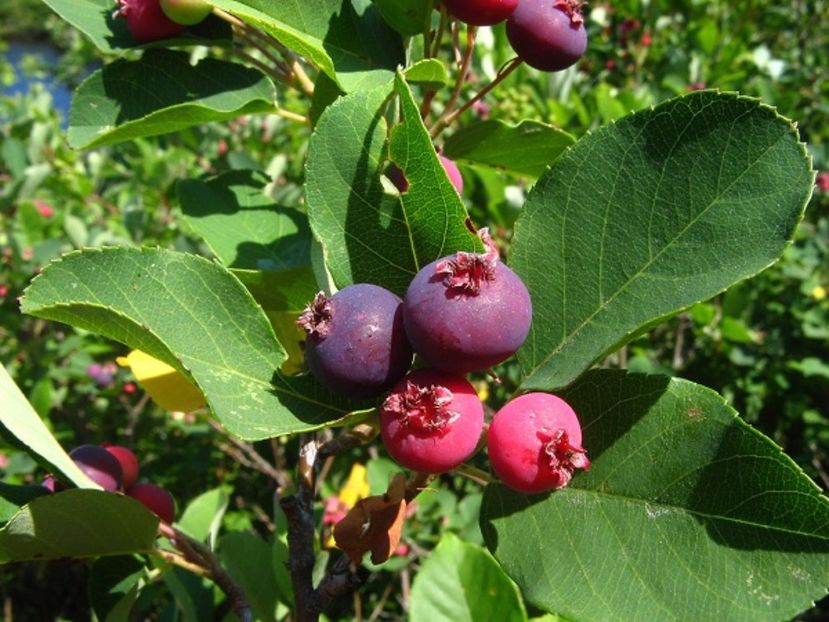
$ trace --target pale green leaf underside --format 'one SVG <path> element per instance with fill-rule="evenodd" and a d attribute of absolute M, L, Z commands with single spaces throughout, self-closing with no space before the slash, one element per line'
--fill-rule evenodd
<path fill-rule="evenodd" d="M 482 620 L 496 620 L 500 622 L 522 622 L 527 620 L 521 596 L 515 585 L 487 551 L 480 546 L 462 541 L 455 535 L 450 532 L 444 534 L 438 546 L 424 562 L 413 583 L 410 604 L 410 622 L 476 622 Z"/>
<path fill-rule="evenodd" d="M 793 124 L 756 101 L 731 94 L 697 92 L 629 116 L 586 137 L 560 157 L 537 182 L 516 225 L 510 264 L 528 286 L 534 303 L 533 328 L 518 357 L 525 375 L 523 388 L 554 388 L 567 385 L 599 358 L 623 343 L 644 326 L 711 296 L 775 262 L 790 241 L 812 189 L 813 172 Z"/>
<path fill-rule="evenodd" d="M 490 120 L 472 124 L 457 131 L 444 143 L 445 154 L 450 158 L 475 164 L 484 164 L 502 170 L 534 177 L 540 176 L 546 169 L 564 150 L 576 141 L 571 135 L 555 127 L 536 121 L 526 120 L 514 125 L 498 120 Z"/>
<path fill-rule="evenodd" d="M 4 437 L 10 436 L 9 442 L 19 443 L 38 458 L 46 467 L 57 474 L 61 474 L 75 485 L 86 488 L 101 488 L 85 475 L 75 464 L 54 437 L 12 379 L 3 365 L 0 365 L 0 425 Z"/>
<path fill-rule="evenodd" d="M 497 485 L 487 487 L 481 513 L 482 530 L 488 547 L 532 603 L 575 621 L 769 620 L 789 619 L 825 594 L 829 579 L 829 500 L 775 444 L 742 421 L 714 391 L 682 380 L 597 369 L 587 374 L 563 395 L 581 417 L 585 445 L 592 463 L 590 471 L 578 474 L 567 488 L 548 495 L 524 496 Z"/>
<path fill-rule="evenodd" d="M 221 266 L 200 257 L 158 249 L 107 248 L 73 253 L 47 266 L 26 291 L 21 308 L 26 313 L 71 324 L 101 334 L 151 354 L 191 376 L 204 393 L 212 410 L 230 432 L 245 439 L 257 439 L 311 429 L 345 416 L 355 405 L 330 395 L 309 377 L 285 377 L 276 372 L 286 356 L 263 312 L 240 282 Z"/>
<path fill-rule="evenodd" d="M 0 531 L 0 564 L 15 561 L 59 559 L 69 557 L 93 557 L 150 551 L 156 536 L 159 519 L 131 497 L 100 491 L 72 489 L 63 492 L 38 498 L 20 510 Z"/>
<path fill-rule="evenodd" d="M 309 59 L 338 84 L 346 93 L 390 83 L 395 67 L 405 61 L 400 37 L 387 26 L 371 3 L 364 0 L 283 0 L 279 2 L 268 0 L 210 0 L 211 4 L 225 10 L 270 34 L 288 48 Z"/>
<path fill-rule="evenodd" d="M 68 139 L 71 146 L 78 148 L 89 148 L 172 132 L 203 123 L 228 120 L 244 114 L 268 111 L 273 108 L 274 88 L 269 79 L 259 71 L 236 63 L 207 58 L 192 67 L 187 53 L 167 50 L 149 50 L 137 61 L 118 60 L 95 72 L 77 88 L 70 107 Z"/>

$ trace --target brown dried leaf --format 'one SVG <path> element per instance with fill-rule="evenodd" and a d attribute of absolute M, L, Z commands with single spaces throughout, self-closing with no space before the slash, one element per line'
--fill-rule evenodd
<path fill-rule="evenodd" d="M 337 546 L 347 554 L 353 563 L 359 564 L 364 554 L 370 550 L 372 563 L 378 564 L 387 560 L 398 546 L 401 535 L 407 505 L 405 499 L 405 476 L 401 473 L 395 476 L 384 495 L 373 496 L 360 500 L 334 528 L 334 536 Z"/>

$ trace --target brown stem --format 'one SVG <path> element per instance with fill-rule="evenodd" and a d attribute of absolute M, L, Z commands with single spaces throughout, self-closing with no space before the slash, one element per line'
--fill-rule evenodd
<path fill-rule="evenodd" d="M 362 423 L 357 425 L 333 439 L 323 444 L 319 449 L 319 458 L 326 458 L 337 455 L 339 453 L 350 450 L 358 446 L 366 444 L 370 442 L 375 438 L 379 431 L 378 427 L 369 423 Z"/>
<path fill-rule="evenodd" d="M 467 26 L 467 34 L 466 47 L 460 65 L 453 90 L 444 110 L 444 115 L 448 115 L 453 110 L 461 91 L 466 78 L 473 53 L 475 37 L 477 29 L 473 26 Z"/>
<path fill-rule="evenodd" d="M 252 445 L 230 435 L 226 435 L 227 440 L 235 446 L 239 451 L 235 452 L 225 445 L 222 449 L 239 461 L 240 453 L 248 460 L 246 465 L 266 475 L 272 479 L 281 487 L 285 484 L 283 475 L 258 453 Z M 210 419 L 208 421 L 209 425 L 222 434 L 226 433 L 219 422 Z"/>

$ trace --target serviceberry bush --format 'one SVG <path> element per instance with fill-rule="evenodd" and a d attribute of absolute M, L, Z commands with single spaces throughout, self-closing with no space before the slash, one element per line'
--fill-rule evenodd
<path fill-rule="evenodd" d="M 793 122 L 763 102 L 732 92 L 698 89 L 621 117 L 577 138 L 548 120 L 489 110 L 484 103 L 523 75 L 551 72 L 551 84 L 591 67 L 589 8 L 578 2 L 320 0 L 309 4 L 250 0 L 46 0 L 46 4 L 92 42 L 107 61 L 76 89 L 69 115 L 68 144 L 92 153 L 155 135 L 192 132 L 203 124 L 227 124 L 214 152 L 229 165 L 176 181 L 179 222 L 200 241 L 187 246 L 85 245 L 44 265 L 20 298 L 20 312 L 120 342 L 156 366 L 139 376 L 153 400 L 169 405 L 160 377 L 190 396 L 217 440 L 261 476 L 274 512 L 255 506 L 270 532 L 263 538 L 240 519 L 223 521 L 228 491 L 207 491 L 178 513 L 173 496 L 158 484 L 139 480 L 139 457 L 115 438 L 65 452 L 5 371 L 0 368 L 0 433 L 43 467 L 44 485 L 0 485 L 0 562 L 92 558 L 89 595 L 97 616 L 142 614 L 165 585 L 174 599 L 250 620 L 312 620 L 363 615 L 349 609 L 385 572 L 418 570 L 399 614 L 413 618 L 527 620 L 529 612 L 575 620 L 775 620 L 792 618 L 825 595 L 829 574 L 829 500 L 776 444 L 746 423 L 713 389 L 679 378 L 612 368 L 626 346 L 652 328 L 772 265 L 790 246 L 814 185 L 815 173 Z M 501 218 L 478 203 L 480 186 L 508 183 L 520 198 L 516 216 Z M 264 164 L 227 145 L 252 126 L 256 141 L 279 152 Z M 390 582 L 375 599 L 377 616 L 393 598 Z M 501 39 L 500 60 L 487 47 Z M 262 457 L 269 445 L 276 465 Z"/>

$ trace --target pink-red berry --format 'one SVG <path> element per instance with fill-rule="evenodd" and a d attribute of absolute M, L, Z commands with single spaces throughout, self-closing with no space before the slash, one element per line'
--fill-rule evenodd
<path fill-rule="evenodd" d="M 185 27 L 173 21 L 165 15 L 158 0 L 117 0 L 118 6 L 113 16 L 126 18 L 127 27 L 133 38 L 140 43 L 169 38 L 179 34 Z"/>
<path fill-rule="evenodd" d="M 587 35 L 581 10 L 582 2 L 575 0 L 520 0 L 519 5 L 507 21 L 506 30 L 508 40 L 512 48 L 523 61 L 537 69 L 550 72 L 564 69 L 576 63 L 584 54 L 587 44 Z"/>
<path fill-rule="evenodd" d="M 450 14 L 465 23 L 478 26 L 485 25 L 492 25 L 503 21 L 509 17 L 519 4 L 519 0 L 443 0 L 444 5 Z"/>
<path fill-rule="evenodd" d="M 151 483 L 137 483 L 126 490 L 126 495 L 135 499 L 141 503 L 166 523 L 172 523 L 175 517 L 175 501 L 168 491 L 161 487 Z"/>
<path fill-rule="evenodd" d="M 116 458 L 121 466 L 123 474 L 123 487 L 126 489 L 133 485 L 137 479 L 139 471 L 139 465 L 137 457 L 129 448 L 121 446 L 103 443 L 102 447 Z"/>
<path fill-rule="evenodd" d="M 461 252 L 432 262 L 417 273 L 409 287 L 403 303 L 403 316 L 406 332 L 413 348 L 430 366 L 460 374 L 486 369 L 508 358 L 522 345 L 529 331 L 532 317 L 532 306 L 528 290 L 519 277 L 499 260 L 497 249 L 489 237 L 486 228 L 479 233 L 489 249 L 484 254 Z"/>
<path fill-rule="evenodd" d="M 477 446 L 483 427 L 483 407 L 473 386 L 462 377 L 432 369 L 421 369 L 411 373 L 392 390 L 382 405 L 380 422 L 382 439 L 389 454 L 404 467 L 424 473 L 439 473 L 455 468 L 469 458 Z"/>
<path fill-rule="evenodd" d="M 537 493 L 562 488 L 569 483 L 576 469 L 589 469 L 590 464 L 585 451 L 581 446 L 582 440 L 581 428 L 576 413 L 564 400 L 552 394 L 536 392 L 523 395 L 511 400 L 497 412 L 490 425 L 487 438 L 487 448 L 492 469 L 505 485 L 515 490 L 526 493 Z"/>

